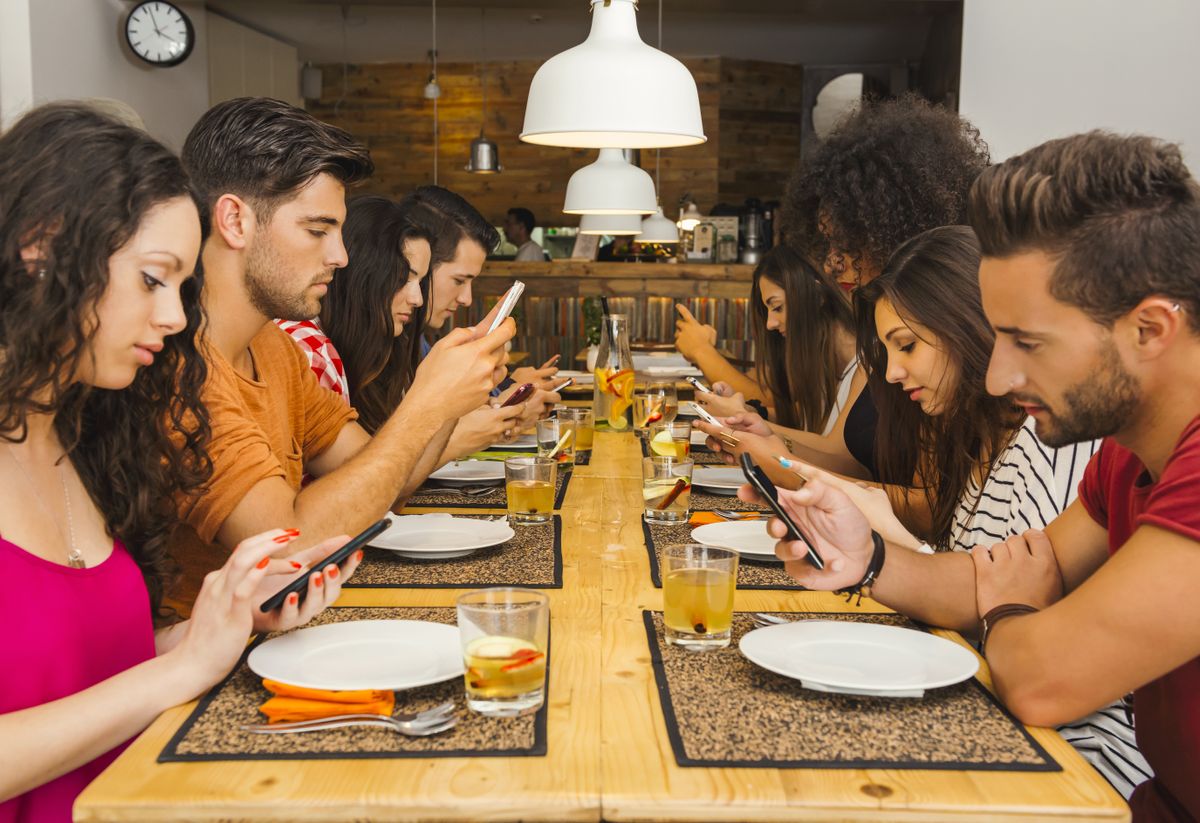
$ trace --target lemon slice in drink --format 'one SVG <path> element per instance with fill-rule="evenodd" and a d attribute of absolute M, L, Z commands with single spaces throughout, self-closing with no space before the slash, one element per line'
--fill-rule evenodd
<path fill-rule="evenodd" d="M 475 639 L 467 645 L 466 654 L 471 657 L 502 660 L 512 658 L 519 652 L 526 650 L 537 651 L 537 647 L 529 641 L 523 639 L 505 636 L 484 636 Z"/>
<path fill-rule="evenodd" d="M 656 434 L 649 442 L 649 447 L 654 454 L 661 456 L 674 457 L 678 457 L 678 450 L 673 440 L 671 431 L 668 429 L 663 429 Z"/>

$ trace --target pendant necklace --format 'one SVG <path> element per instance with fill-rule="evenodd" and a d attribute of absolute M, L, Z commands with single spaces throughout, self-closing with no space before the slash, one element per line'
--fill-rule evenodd
<path fill-rule="evenodd" d="M 85 559 L 77 544 L 73 521 L 73 516 L 68 485 L 65 470 L 60 462 L 58 466 L 59 474 L 62 486 L 69 532 L 69 541 L 62 531 L 61 526 L 55 519 L 52 511 L 45 501 L 36 485 L 11 444 L 6 444 L 10 455 L 25 478 L 29 486 L 33 491 L 43 509 L 53 522 L 67 546 L 67 566 L 74 569 L 82 569 L 87 568 Z"/>

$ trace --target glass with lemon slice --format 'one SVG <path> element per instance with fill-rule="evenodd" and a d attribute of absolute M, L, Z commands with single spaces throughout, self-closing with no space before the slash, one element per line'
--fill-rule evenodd
<path fill-rule="evenodd" d="M 467 593 L 457 599 L 457 614 L 464 658 L 466 702 L 470 709 L 486 716 L 505 717 L 534 713 L 543 704 L 549 633 L 549 602 L 546 595 L 536 591 L 515 587 L 497 587 Z"/>
<path fill-rule="evenodd" d="M 669 423 L 652 423 L 648 429 L 648 445 L 650 453 L 657 456 L 668 456 L 683 460 L 690 455 L 691 443 L 691 421 L 676 421 Z"/>
<path fill-rule="evenodd" d="M 690 512 L 690 496 L 692 483 L 693 461 L 669 456 L 648 456 L 643 459 L 643 482 L 644 520 L 654 524 L 675 524 L 687 522 Z"/>

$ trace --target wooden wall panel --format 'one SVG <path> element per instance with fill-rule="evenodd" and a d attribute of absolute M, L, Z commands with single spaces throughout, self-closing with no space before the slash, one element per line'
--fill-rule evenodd
<path fill-rule="evenodd" d="M 722 58 L 720 62 L 719 118 L 721 133 L 719 152 L 718 186 L 721 202 L 739 206 L 750 196 L 764 201 L 781 198 L 788 178 L 800 155 L 801 115 L 803 68 L 797 65 Z"/>

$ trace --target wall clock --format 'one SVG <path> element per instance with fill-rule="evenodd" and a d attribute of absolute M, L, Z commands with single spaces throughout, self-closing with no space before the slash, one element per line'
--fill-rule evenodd
<path fill-rule="evenodd" d="M 125 25 L 125 35 L 128 45 L 137 57 L 155 67 L 170 67 L 182 63 L 190 54 L 195 43 L 195 31 L 189 18 L 179 7 L 165 0 L 147 0 L 136 5 L 128 15 Z"/>

